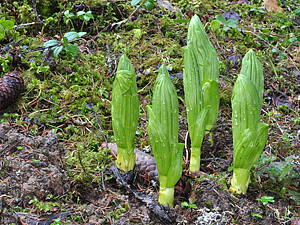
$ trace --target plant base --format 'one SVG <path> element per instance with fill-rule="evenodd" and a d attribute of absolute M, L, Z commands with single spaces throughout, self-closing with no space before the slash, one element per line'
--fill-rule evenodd
<path fill-rule="evenodd" d="M 125 156 L 124 158 L 122 152 L 118 149 L 117 161 L 116 163 L 117 167 L 125 172 L 127 172 L 134 169 L 135 164 L 136 160 L 136 156 L 135 153 L 134 153 L 130 155 L 126 155 L 126 159 Z"/>
<path fill-rule="evenodd" d="M 250 180 L 250 171 L 245 169 L 238 168 L 234 168 L 233 175 L 231 182 L 231 186 L 230 189 L 231 191 L 236 193 L 239 194 L 243 193 L 244 195 L 247 191 Z"/>
<path fill-rule="evenodd" d="M 169 204 L 168 205 L 171 207 L 173 207 L 174 195 L 174 188 L 161 188 L 160 186 L 159 195 L 158 202 L 163 205 Z"/>
<path fill-rule="evenodd" d="M 199 171 L 200 169 L 200 161 L 201 149 L 199 148 L 191 148 L 190 166 L 190 172 L 192 172 Z"/>

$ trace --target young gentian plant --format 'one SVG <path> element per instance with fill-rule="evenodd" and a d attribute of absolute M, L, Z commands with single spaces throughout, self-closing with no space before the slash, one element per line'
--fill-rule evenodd
<path fill-rule="evenodd" d="M 149 122 L 147 127 L 158 171 L 160 186 L 158 202 L 163 205 L 168 204 L 172 207 L 174 198 L 174 187 L 181 176 L 182 172 L 182 157 L 184 144 L 178 142 L 178 118 L 179 114 L 178 101 L 176 91 L 172 83 L 168 72 L 166 66 L 162 65 L 159 70 L 159 73 L 155 83 L 152 108 L 148 106 L 147 108 L 149 116 Z"/>
<path fill-rule="evenodd" d="M 242 193 L 246 193 L 250 180 L 250 170 L 257 161 L 261 154 L 267 140 L 268 124 L 259 122 L 260 120 L 260 115 L 262 104 L 263 78 L 263 74 L 259 62 L 251 49 L 246 55 L 242 63 L 242 72 L 245 74 L 240 74 L 233 88 L 232 103 L 232 125 L 233 133 L 234 155 L 234 170 L 230 190 L 239 194 Z"/>
<path fill-rule="evenodd" d="M 201 69 L 198 51 L 197 51 L 193 42 L 194 36 L 190 35 L 188 39 L 187 45 L 185 49 L 184 58 L 184 64 L 185 66 L 183 76 L 183 80 L 185 96 L 186 103 L 187 115 L 188 126 L 191 142 L 190 172 L 194 172 L 200 170 L 200 164 L 201 148 L 205 131 L 206 126 L 209 118 L 210 106 L 204 107 L 204 100 L 202 86 Z M 189 29 L 196 29 L 196 25 L 193 25 L 197 17 L 193 17 Z"/>
<path fill-rule="evenodd" d="M 112 122 L 114 134 L 116 139 L 116 143 L 118 148 L 117 165 L 118 168 L 126 172 L 133 169 L 135 165 L 135 161 L 136 157 L 134 151 L 134 141 L 139 119 L 139 99 L 137 94 L 136 77 L 135 71 L 129 59 L 124 55 L 120 58 L 113 87 L 112 96 Z"/>
<path fill-rule="evenodd" d="M 188 31 L 188 42 L 191 41 L 195 49 L 200 70 L 200 75 L 202 83 L 203 97 L 203 107 L 211 105 L 208 120 L 206 126 L 206 130 L 208 131 L 212 130 L 217 119 L 218 115 L 220 98 L 219 89 L 219 63 L 216 52 L 208 37 L 200 20 L 198 16 L 194 15 L 190 23 Z M 211 143 L 213 134 L 211 131 L 210 136 Z"/>

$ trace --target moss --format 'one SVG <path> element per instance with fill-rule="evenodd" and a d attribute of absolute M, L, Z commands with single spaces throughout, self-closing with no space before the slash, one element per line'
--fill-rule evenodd
<path fill-rule="evenodd" d="M 232 86 L 227 86 L 227 87 L 222 90 L 221 89 L 220 98 L 220 104 L 221 106 L 230 107 L 231 105 L 232 90 Z"/>

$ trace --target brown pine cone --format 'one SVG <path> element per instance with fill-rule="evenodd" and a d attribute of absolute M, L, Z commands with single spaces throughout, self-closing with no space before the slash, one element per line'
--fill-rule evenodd
<path fill-rule="evenodd" d="M 158 173 L 155 161 L 153 156 L 151 156 L 148 154 L 140 150 L 136 149 L 134 151 L 136 155 L 136 165 L 138 166 L 140 175 L 142 177 L 147 181 L 154 180 L 158 185 L 159 183 Z M 116 158 L 117 156 L 117 145 L 114 143 L 108 143 L 108 148 L 111 148 L 111 152 L 114 157 Z M 105 148 L 107 144 L 103 143 L 100 147 Z"/>
<path fill-rule="evenodd" d="M 22 77 L 18 72 L 14 71 L 4 75 L 0 80 L 0 110 L 4 109 L 15 102 L 24 89 L 24 81 Z"/>

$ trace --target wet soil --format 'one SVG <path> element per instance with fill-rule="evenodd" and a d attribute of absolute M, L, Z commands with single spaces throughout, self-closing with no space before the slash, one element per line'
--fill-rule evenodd
<path fill-rule="evenodd" d="M 154 183 L 145 183 L 141 177 L 132 181 L 124 181 L 121 175 L 117 175 L 114 167 L 110 167 L 106 170 L 105 177 L 115 176 L 104 182 L 104 190 L 102 185 L 95 183 L 89 186 L 75 183 L 73 177 L 68 176 L 68 169 L 65 165 L 65 148 L 60 143 L 55 133 L 49 132 L 45 137 L 32 135 L 19 131 L 8 123 L 0 123 L 0 184 L 1 200 L 0 204 L 1 224 L 51 224 L 56 219 L 60 217 L 63 224 L 221 224 L 290 224 L 293 212 L 288 209 L 292 203 L 278 198 L 274 203 L 270 203 L 266 206 L 255 200 L 266 194 L 250 187 L 247 195 L 237 197 L 228 192 L 230 174 L 226 171 L 231 164 L 232 154 L 229 149 L 231 144 L 229 134 L 230 128 L 225 124 L 219 121 L 219 125 L 215 127 L 214 146 L 208 140 L 204 141 L 202 152 L 202 163 L 201 167 L 204 172 L 212 174 L 208 176 L 195 177 L 185 172 L 175 188 L 175 195 L 174 208 L 164 207 L 157 204 L 158 188 Z M 197 210 L 191 207 L 181 206 L 181 202 L 189 202 L 197 205 Z M 223 174 L 223 178 L 216 178 L 213 173 Z M 42 208 L 49 202 L 48 210 Z M 254 217 L 253 213 L 262 217 Z"/>

